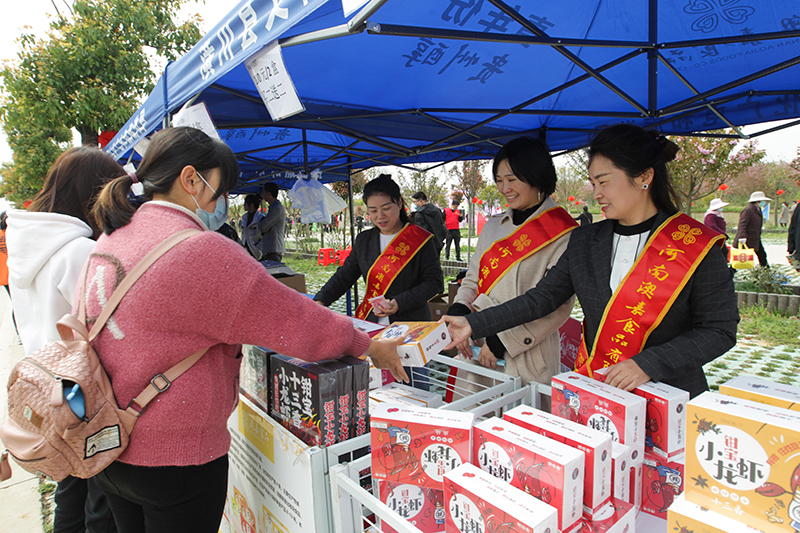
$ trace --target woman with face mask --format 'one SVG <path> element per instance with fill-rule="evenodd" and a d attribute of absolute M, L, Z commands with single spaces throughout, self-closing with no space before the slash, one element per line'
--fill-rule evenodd
<path fill-rule="evenodd" d="M 765 250 L 761 240 L 761 235 L 763 223 L 763 216 L 762 209 L 768 205 L 770 199 L 766 197 L 762 191 L 756 191 L 751 194 L 747 207 L 740 213 L 737 231 L 735 238 L 732 244 L 734 248 L 738 247 L 739 241 L 744 241 L 747 247 L 753 249 L 758 258 L 760 266 L 769 267 Z"/>
<path fill-rule="evenodd" d="M 650 380 L 661 381 L 689 392 L 692 398 L 709 388 L 702 367 L 735 345 L 738 312 L 731 274 L 721 247 L 725 237 L 678 211 L 666 164 L 677 153 L 678 145 L 633 125 L 621 124 L 604 129 L 593 140 L 589 149 L 589 179 L 606 220 L 572 230 L 566 251 L 536 286 L 513 300 L 464 317 L 442 317 L 449 324 L 454 345 L 470 337 L 484 337 L 548 315 L 575 294 L 585 315 L 583 339 L 575 365 L 575 371 L 597 379 L 599 371 L 605 369 L 605 383 L 629 391 Z"/>
<path fill-rule="evenodd" d="M 400 379 L 406 377 L 397 354 L 396 343 L 370 340 L 364 333 L 355 330 L 349 318 L 331 312 L 276 281 L 245 249 L 215 231 L 227 219 L 227 194 L 238 178 L 238 162 L 226 144 L 192 128 L 167 128 L 154 135 L 135 175 L 121 177 L 109 183 L 101 193 L 93 212 L 103 232 L 87 262 L 85 300 L 87 317 L 97 317 L 119 281 L 144 255 L 169 236 L 186 229 L 201 230 L 166 253 L 134 284 L 92 344 L 108 373 L 119 405 L 126 405 L 157 375 L 195 352 L 208 347 L 204 356 L 141 413 L 127 448 L 118 459 L 96 477 L 109 502 L 120 532 L 217 532 L 222 516 L 227 488 L 229 434 L 226 423 L 238 400 L 238 378 L 242 343 L 265 346 L 288 356 L 311 361 L 338 358 L 343 354 L 371 356 L 376 366 L 388 368 Z M 145 201 L 140 207 L 129 202 L 130 187 L 137 182 L 143 185 Z"/>

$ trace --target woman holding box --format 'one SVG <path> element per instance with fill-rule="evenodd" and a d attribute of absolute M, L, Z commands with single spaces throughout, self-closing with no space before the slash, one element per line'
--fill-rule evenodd
<path fill-rule="evenodd" d="M 388 325 L 397 321 L 431 321 L 428 300 L 443 291 L 443 276 L 438 255 L 430 233 L 409 222 L 399 187 L 388 174 L 383 174 L 365 185 L 363 196 L 373 228 L 357 235 L 352 251 L 343 264 L 313 298 L 319 303 L 328 306 L 339 298 L 356 283 L 359 277 L 364 277 L 366 284 L 366 293 L 355 314 L 357 318 Z M 425 369 L 416 370 L 417 375 L 426 375 Z"/>
<path fill-rule="evenodd" d="M 483 228 L 466 274 L 448 315 L 463 315 L 497 306 L 517 296 L 544 277 L 545 273 L 554 266 L 567 247 L 570 232 L 578 226 L 570 215 L 550 198 L 555 189 L 557 176 L 548 147 L 543 141 L 529 137 L 520 137 L 505 144 L 495 156 L 492 170 L 496 186 L 509 205 L 509 210 L 500 217 L 492 217 Z M 567 320 L 574 304 L 574 297 L 569 299 L 548 315 L 487 337 L 480 351 L 479 362 L 484 366 L 495 369 L 498 359 L 504 359 L 506 373 L 520 376 L 524 384 L 533 381 L 547 383 L 560 369 L 559 327 Z M 461 354 L 471 360 L 472 352 L 466 339 L 457 346 Z"/>
<path fill-rule="evenodd" d="M 445 317 L 456 345 L 471 336 L 485 337 L 547 315 L 576 294 L 584 312 L 584 337 L 575 367 L 578 372 L 593 377 L 598 370 L 608 367 L 605 382 L 629 391 L 650 380 L 665 382 L 689 392 L 693 397 L 708 389 L 702 367 L 735 345 L 738 313 L 731 274 L 721 247 L 725 237 L 676 210 L 675 195 L 665 164 L 676 156 L 677 146 L 664 138 L 632 125 L 621 124 L 604 129 L 594 138 L 589 150 L 589 179 L 607 220 L 573 230 L 566 252 L 536 287 L 507 303 L 464 317 Z"/>
<path fill-rule="evenodd" d="M 374 340 L 354 329 L 350 320 L 313 304 L 309 299 L 277 282 L 245 249 L 215 231 L 228 218 L 227 192 L 236 183 L 239 166 L 228 146 L 194 128 L 167 128 L 155 134 L 136 173 L 113 180 L 102 190 L 93 212 L 103 232 L 87 262 L 85 303 L 87 317 L 97 317 L 117 283 L 148 252 L 174 233 L 189 229 L 200 230 L 167 252 L 134 284 L 92 344 L 111 379 L 118 405 L 127 406 L 154 376 L 201 349 L 208 348 L 204 355 L 141 413 L 128 446 L 115 462 L 95 477 L 107 497 L 120 532 L 217 532 L 223 512 L 227 487 L 229 435 L 227 421 L 238 401 L 238 380 L 242 343 L 265 346 L 289 356 L 307 360 L 333 359 L 344 354 L 370 356 L 377 367 L 390 368 L 397 378 L 405 378 L 395 344 Z M 140 208 L 128 201 L 132 184 L 141 182 L 147 201 Z"/>

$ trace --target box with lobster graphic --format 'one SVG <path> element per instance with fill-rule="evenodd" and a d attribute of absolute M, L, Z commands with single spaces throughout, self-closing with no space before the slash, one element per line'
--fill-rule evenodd
<path fill-rule="evenodd" d="M 769 533 L 800 530 L 800 413 L 790 410 L 744 399 L 710 392 L 706 392 L 687 403 L 688 427 L 685 494 L 686 500 Z"/>
<path fill-rule="evenodd" d="M 377 403 L 371 417 L 372 477 L 378 480 L 412 484 L 428 488 L 441 489 L 444 474 L 464 463 L 471 463 L 473 414 L 412 406 Z"/>
<path fill-rule="evenodd" d="M 689 400 L 689 393 L 678 388 L 659 382 L 648 382 L 636 388 L 634 392 L 646 400 L 645 433 L 645 451 L 670 459 L 685 453 L 686 425 L 685 405 Z"/>
<path fill-rule="evenodd" d="M 685 462 L 683 454 L 671 460 L 646 452 L 642 469 L 641 496 L 641 505 L 642 511 L 663 519 L 667 519 L 667 510 L 677 496 L 683 492 L 685 477 Z"/>
<path fill-rule="evenodd" d="M 444 476 L 444 492 L 446 515 L 446 532 L 499 532 L 506 531 L 518 533 L 555 533 L 559 530 L 557 512 L 555 508 L 493 476 L 472 464 L 464 464 Z"/>
<path fill-rule="evenodd" d="M 503 418 L 516 425 L 530 430 L 584 452 L 585 456 L 584 470 L 583 513 L 591 516 L 607 503 L 612 496 L 611 475 L 612 438 L 609 434 L 575 423 L 552 414 L 523 405 L 504 413 Z"/>
<path fill-rule="evenodd" d="M 634 506 L 627 502 L 614 498 L 612 498 L 608 505 L 604 506 L 602 510 L 593 517 L 585 516 L 580 523 L 579 527 L 568 533 L 633 533 L 635 529 L 636 514 Z"/>
<path fill-rule="evenodd" d="M 403 484 L 385 481 L 379 483 L 379 497 L 382 502 L 423 533 L 431 533 L 445 531 L 444 491 L 440 489 L 426 488 L 409 484 Z M 382 533 L 396 533 L 396 530 L 382 520 L 380 526 Z"/>
<path fill-rule="evenodd" d="M 551 412 L 556 415 L 604 432 L 611 434 L 613 441 L 631 446 L 640 458 L 644 452 L 645 422 L 646 402 L 644 398 L 574 372 L 568 372 L 552 377 L 552 397 Z"/>
<path fill-rule="evenodd" d="M 719 386 L 720 393 L 788 409 L 800 412 L 800 387 L 778 383 L 751 376 L 738 376 Z"/>
<path fill-rule="evenodd" d="M 566 530 L 581 518 L 583 511 L 583 494 L 585 454 L 581 451 L 499 418 L 490 418 L 475 425 L 473 432 L 474 438 L 473 462 L 481 469 L 555 507 L 559 514 L 559 530 Z"/>
<path fill-rule="evenodd" d="M 668 531 L 674 531 L 680 533 L 760 533 L 760 531 L 743 523 L 685 500 L 685 495 L 679 495 L 668 510 Z"/>

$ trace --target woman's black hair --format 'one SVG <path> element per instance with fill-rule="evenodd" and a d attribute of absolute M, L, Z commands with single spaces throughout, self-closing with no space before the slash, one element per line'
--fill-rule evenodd
<path fill-rule="evenodd" d="M 221 180 L 213 199 L 229 191 L 237 182 L 239 173 L 238 162 L 230 148 L 221 140 L 211 138 L 200 130 L 188 127 L 165 128 L 154 135 L 136 172 L 136 176 L 144 189 L 144 197 L 148 200 L 152 199 L 154 193 L 168 194 L 184 167 L 191 165 L 202 175 L 215 168 L 220 168 Z M 111 182 L 103 189 L 93 211 L 104 232 L 108 234 L 129 223 L 138 206 L 129 201 L 129 194 L 133 179 L 126 175 Z"/>
<path fill-rule="evenodd" d="M 555 192 L 557 177 L 556 172 L 548 146 L 543 140 L 527 136 L 513 139 L 500 148 L 493 160 L 492 172 L 495 182 L 499 165 L 503 160 L 507 160 L 509 166 L 516 177 L 522 181 L 538 189 L 544 195 L 550 195 Z"/>
<path fill-rule="evenodd" d="M 367 183 L 364 187 L 362 198 L 365 204 L 369 197 L 375 194 L 386 194 L 392 201 L 400 206 L 400 213 L 399 217 L 402 224 L 404 225 L 408 223 L 409 219 L 404 201 L 399 187 L 389 174 L 381 174 L 376 178 Z"/>
<path fill-rule="evenodd" d="M 681 147 L 655 131 L 647 131 L 637 126 L 629 124 L 618 124 L 604 129 L 597 134 L 592 141 L 588 151 L 590 165 L 594 156 L 601 155 L 609 160 L 632 180 L 651 168 L 655 172 L 649 189 L 651 197 L 657 208 L 671 215 L 678 212 L 679 198 L 670 179 L 666 164 L 674 159 Z"/>

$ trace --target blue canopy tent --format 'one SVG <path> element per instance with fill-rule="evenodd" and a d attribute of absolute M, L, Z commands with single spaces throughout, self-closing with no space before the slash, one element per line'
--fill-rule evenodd
<path fill-rule="evenodd" d="M 621 120 L 672 134 L 692 134 L 712 130 L 739 126 L 800 117 L 800 14 L 795 0 L 515 0 L 511 5 L 499 0 L 372 0 L 346 19 L 339 0 L 243 0 L 183 58 L 168 66 L 152 94 L 105 149 L 117 158 L 126 158 L 132 147 L 190 100 L 205 101 L 219 131 L 241 160 L 241 191 L 294 172 L 321 170 L 325 180 L 347 179 L 349 171 L 379 165 L 408 165 L 491 157 L 506 140 L 522 134 L 541 136 L 556 152 L 585 146 L 596 130 Z M 277 122 L 272 121 L 242 61 L 278 38 L 286 65 L 306 111 Z"/>

